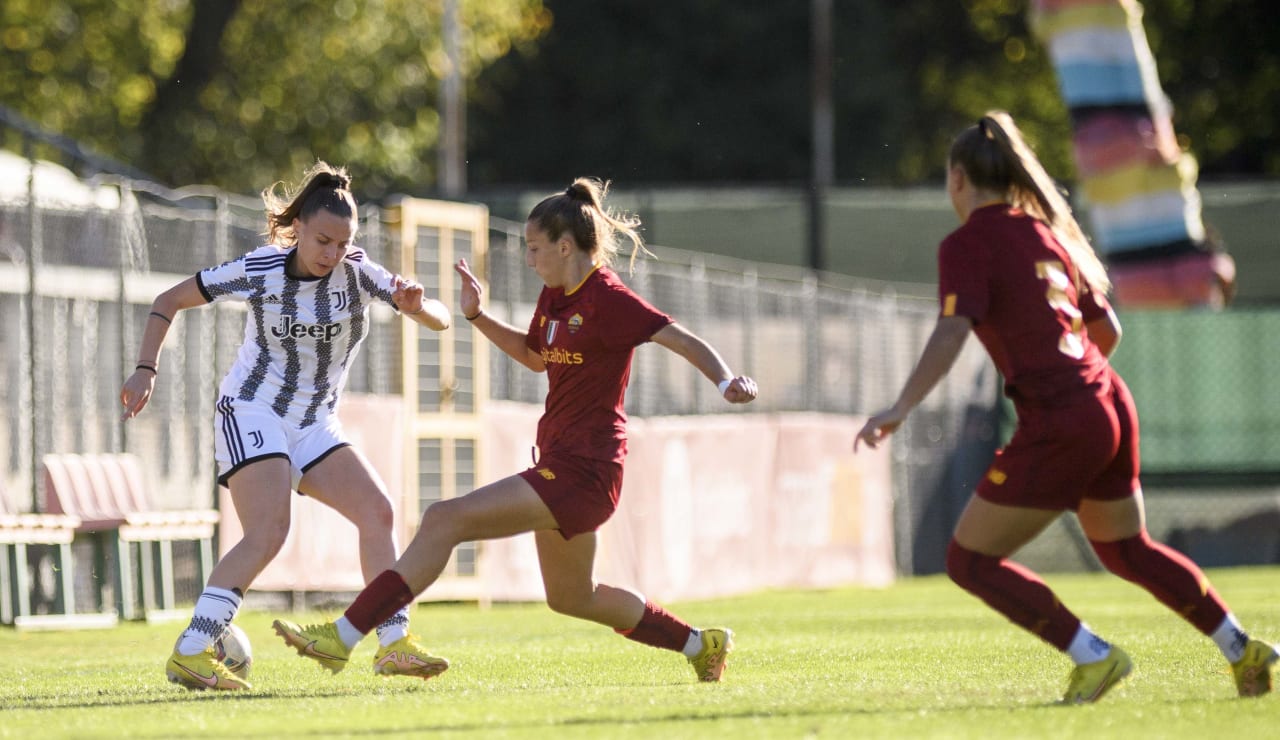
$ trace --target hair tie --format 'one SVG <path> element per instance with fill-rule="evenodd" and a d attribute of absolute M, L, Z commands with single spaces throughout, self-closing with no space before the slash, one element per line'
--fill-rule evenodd
<path fill-rule="evenodd" d="M 988 130 L 987 119 L 984 115 L 977 123 L 977 125 L 984 138 L 992 138 L 991 132 Z"/>
<path fill-rule="evenodd" d="M 574 185 L 570 185 L 563 194 L 571 199 L 576 199 L 576 193 Z"/>

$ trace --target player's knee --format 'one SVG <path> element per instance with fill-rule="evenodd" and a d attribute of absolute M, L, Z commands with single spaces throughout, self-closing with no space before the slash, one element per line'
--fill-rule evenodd
<path fill-rule="evenodd" d="M 456 499 L 447 499 L 430 504 L 423 513 L 420 523 L 419 532 L 421 536 L 433 537 L 440 541 L 446 541 L 456 544 L 462 541 L 466 529 L 465 514 L 455 503 Z"/>
<path fill-rule="evenodd" d="M 1138 535 L 1118 541 L 1098 541 L 1090 540 L 1090 544 L 1102 565 L 1109 571 L 1118 576 L 1127 580 L 1132 580 L 1136 577 L 1134 562 L 1143 555 L 1143 551 L 1150 548 L 1152 544 L 1145 530 Z"/>
<path fill-rule="evenodd" d="M 289 529 L 289 521 L 264 523 L 247 529 L 238 547 L 242 547 L 264 566 L 273 559 L 282 549 L 287 537 Z"/>
<path fill-rule="evenodd" d="M 999 558 L 981 554 L 963 547 L 953 539 L 949 543 L 946 555 L 945 562 L 946 571 L 951 580 L 963 589 L 971 591 L 977 577 L 983 570 L 998 567 Z"/>
<path fill-rule="evenodd" d="M 368 496 L 362 504 L 359 511 L 359 517 L 352 522 L 360 529 L 378 532 L 388 532 L 394 528 L 394 509 L 389 497 L 379 489 L 376 495 Z"/>
<path fill-rule="evenodd" d="M 590 594 L 584 594 L 576 589 L 563 589 L 559 590 L 547 589 L 546 594 L 546 603 L 551 610 L 559 614 L 574 617 L 586 617 L 590 603 Z"/>

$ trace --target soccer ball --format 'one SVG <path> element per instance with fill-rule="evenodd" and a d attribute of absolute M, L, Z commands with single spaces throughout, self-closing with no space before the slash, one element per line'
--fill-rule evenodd
<path fill-rule="evenodd" d="M 214 649 L 217 659 L 221 662 L 233 673 L 241 678 L 248 678 L 253 661 L 251 645 L 246 633 L 235 624 L 230 624 L 219 639 L 214 644 Z"/>

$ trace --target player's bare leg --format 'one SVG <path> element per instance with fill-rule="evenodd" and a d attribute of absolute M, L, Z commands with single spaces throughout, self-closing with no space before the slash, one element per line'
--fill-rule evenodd
<path fill-rule="evenodd" d="M 719 681 L 727 664 L 727 658 L 733 647 L 733 632 L 725 628 L 698 630 L 631 590 L 597 582 L 594 577 L 594 563 L 598 536 L 593 532 L 584 533 L 567 540 L 556 530 L 539 530 L 535 535 L 548 606 L 559 613 L 603 624 L 632 639 L 652 646 L 674 650 L 685 655 L 701 681 Z"/>

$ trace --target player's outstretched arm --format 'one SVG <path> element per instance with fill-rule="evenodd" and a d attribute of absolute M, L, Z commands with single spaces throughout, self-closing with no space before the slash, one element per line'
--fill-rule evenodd
<path fill-rule="evenodd" d="M 541 356 L 526 345 L 527 332 L 490 316 L 483 311 L 482 304 L 483 287 L 478 277 L 471 272 L 466 260 L 462 259 L 455 264 L 455 270 L 461 277 L 461 290 L 459 296 L 459 307 L 466 319 L 500 349 L 525 366 L 536 372 L 544 372 L 546 368 Z"/>
<path fill-rule="evenodd" d="M 894 405 L 870 418 L 854 439 L 854 452 L 862 442 L 874 449 L 900 426 L 912 409 L 916 407 L 948 372 L 962 349 L 972 328 L 972 321 L 964 316 L 940 317 L 916 365 Z"/>
<path fill-rule="evenodd" d="M 394 290 L 392 294 L 392 301 L 405 317 L 435 331 L 442 331 L 449 328 L 452 316 L 448 308 L 438 300 L 424 297 L 424 288 L 420 283 L 396 275 L 394 283 Z"/>
<path fill-rule="evenodd" d="M 735 376 L 728 366 L 712 346 L 674 321 L 657 332 L 651 339 L 656 343 L 683 357 L 709 379 L 718 386 L 723 397 L 731 403 L 748 403 L 758 396 L 758 388 L 756 382 L 748 376 Z"/>
<path fill-rule="evenodd" d="M 121 391 L 122 419 L 127 420 L 137 415 L 147 404 L 152 394 L 159 369 L 160 352 L 169 329 L 178 311 L 206 304 L 206 300 L 194 276 L 188 278 L 162 293 L 154 301 L 146 322 L 135 370 L 126 380 Z"/>

